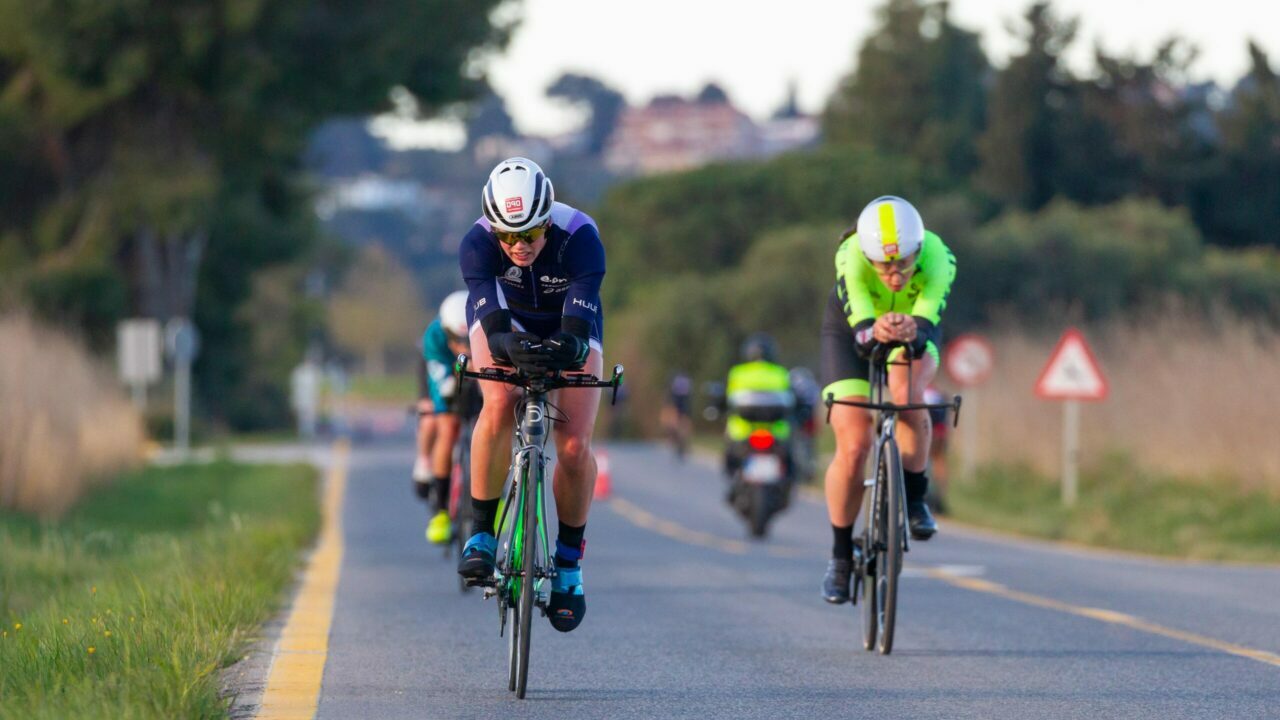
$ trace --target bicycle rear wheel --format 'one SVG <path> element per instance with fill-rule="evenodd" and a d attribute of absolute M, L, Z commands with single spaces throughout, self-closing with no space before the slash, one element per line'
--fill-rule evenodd
<path fill-rule="evenodd" d="M 522 501 L 520 510 L 523 518 L 522 537 L 522 571 L 519 604 L 522 627 L 518 657 L 516 690 L 517 698 L 522 699 L 526 696 L 535 588 L 537 535 L 537 489 L 541 484 L 542 465 L 537 455 L 531 457 L 525 476 L 526 483 L 521 493 Z"/>
<path fill-rule="evenodd" d="M 473 533 L 473 528 L 470 485 L 470 453 L 469 448 L 470 440 L 469 433 L 464 433 L 454 462 L 453 481 L 451 489 L 452 521 L 452 542 L 456 555 L 460 558 L 466 542 Z M 459 575 L 459 590 L 464 593 L 469 592 L 471 588 Z"/>
<path fill-rule="evenodd" d="M 898 593 L 898 582 L 903 562 L 904 502 L 902 495 L 903 489 L 903 479 L 900 455 L 896 443 L 887 443 L 881 456 L 886 486 L 884 550 L 877 568 L 878 601 L 880 605 L 879 638 L 878 651 L 885 655 L 891 654 L 894 638 Z"/>

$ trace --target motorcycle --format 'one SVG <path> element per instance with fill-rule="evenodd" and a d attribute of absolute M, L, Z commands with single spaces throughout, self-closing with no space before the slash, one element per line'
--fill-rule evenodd
<path fill-rule="evenodd" d="M 729 502 L 746 523 L 751 537 L 763 538 L 773 517 L 787 508 L 790 503 L 793 481 L 790 437 L 791 431 L 790 418 L 793 411 L 791 398 L 776 393 L 751 393 L 743 398 L 735 398 L 732 409 L 734 415 L 751 426 L 745 440 L 730 442 L 725 456 L 730 478 Z"/>

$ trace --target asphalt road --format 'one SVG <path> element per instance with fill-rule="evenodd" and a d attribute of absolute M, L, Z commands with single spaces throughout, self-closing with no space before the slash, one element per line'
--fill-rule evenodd
<path fill-rule="evenodd" d="M 830 607 L 817 594 L 830 539 L 824 509 L 812 499 L 801 499 L 777 522 L 767 543 L 750 542 L 722 501 L 721 479 L 707 463 L 678 463 L 659 448 L 638 445 L 606 447 L 612 467 L 613 499 L 595 503 L 589 524 L 584 565 L 589 612 L 578 631 L 561 635 L 540 617 L 534 627 L 528 698 L 519 702 L 506 689 L 506 641 L 498 636 L 496 602 L 458 591 L 452 560 L 423 540 L 426 508 L 411 496 L 408 445 L 354 449 L 344 511 L 345 551 L 319 705 L 319 718 L 671 718 L 675 717 L 1076 718 L 1280 718 L 1280 569 L 1165 562 L 999 538 L 942 524 L 942 533 L 930 543 L 914 543 L 904 575 L 895 650 L 888 658 L 861 650 L 858 612 L 851 606 Z"/>

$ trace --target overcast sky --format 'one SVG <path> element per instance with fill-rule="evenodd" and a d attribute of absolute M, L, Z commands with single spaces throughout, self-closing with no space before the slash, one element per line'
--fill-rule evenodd
<path fill-rule="evenodd" d="M 546 87 L 568 70 L 597 77 L 624 94 L 636 106 L 661 93 L 693 94 L 711 80 L 723 86 L 737 106 L 758 119 L 768 117 L 784 101 L 789 83 L 796 83 L 801 111 L 818 113 L 842 76 L 852 68 L 856 50 L 874 26 L 874 10 L 882 0 L 786 0 L 776 3 L 712 0 L 525 0 L 516 7 L 523 19 L 504 53 L 486 62 L 492 84 L 505 99 L 519 131 L 546 136 L 572 130 L 584 120 L 577 112 L 545 95 Z M 1080 18 L 1080 30 L 1067 62 L 1080 72 L 1092 69 L 1092 48 L 1099 43 L 1110 53 L 1134 54 L 1148 60 L 1158 43 L 1175 33 L 1198 45 L 1201 54 L 1192 69 L 1193 79 L 1212 79 L 1229 88 L 1248 68 L 1247 40 L 1254 38 L 1270 53 L 1273 68 L 1280 69 L 1280 0 L 1053 0 L 1058 15 Z M 951 0 L 953 22 L 980 33 L 988 57 L 999 66 L 1019 48 L 1006 29 L 1007 21 L 1021 18 L 1032 0 Z M 457 149 L 466 139 L 457 122 L 413 122 L 387 115 L 374 122 L 374 130 L 396 147 L 430 146 Z"/>
<path fill-rule="evenodd" d="M 575 116 L 544 95 L 546 87 L 565 70 L 596 76 L 623 93 L 632 104 L 641 104 L 660 92 L 693 93 L 710 80 L 721 84 L 739 107 L 756 117 L 766 117 L 782 102 L 788 81 L 797 82 L 802 111 L 819 111 L 841 76 L 851 68 L 856 49 L 872 28 L 878 0 L 788 0 L 772 3 L 719 0 L 649 0 L 625 3 L 615 0 L 523 0 L 522 22 L 505 53 L 489 62 L 490 76 L 522 131 L 537 134 L 561 132 L 573 126 Z M 1097 41 L 1110 51 L 1136 51 L 1148 58 L 1160 40 L 1175 32 L 1197 43 L 1202 53 L 1192 73 L 1230 85 L 1248 68 L 1247 38 L 1257 39 L 1271 54 L 1273 67 L 1280 65 L 1280 1 L 1268 0 L 1054 0 L 1059 15 L 1080 17 L 1081 28 L 1071 60 L 1077 68 L 1089 68 L 1092 47 Z M 1005 29 L 1006 20 L 1022 16 L 1030 0 L 951 0 L 953 22 L 980 32 L 986 52 L 1000 65 L 1016 47 Z"/>

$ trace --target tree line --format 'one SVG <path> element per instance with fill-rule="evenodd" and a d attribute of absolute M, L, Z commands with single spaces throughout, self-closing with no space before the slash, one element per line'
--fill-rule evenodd
<path fill-rule="evenodd" d="M 288 370 L 301 359 L 306 340 L 323 330 L 315 296 L 324 279 L 308 278 L 307 267 L 335 267 L 328 259 L 340 253 L 320 239 L 299 157 L 309 132 L 326 117 L 368 115 L 388 108 L 391 88 L 407 90 L 425 113 L 473 94 L 483 86 L 472 64 L 476 54 L 503 46 L 512 26 L 492 14 L 500 0 L 394 0 L 371 4 L 311 0 L 0 0 L 0 303 L 32 307 L 40 316 L 83 333 L 99 350 L 112 345 L 115 321 L 127 316 L 193 317 L 205 340 L 195 368 L 198 396 L 206 414 L 241 427 L 287 421 L 284 392 Z"/>
<path fill-rule="evenodd" d="M 862 207 L 877 195 L 895 194 L 910 198 L 958 256 L 959 274 L 943 321 L 946 333 L 1003 323 L 1052 326 L 1163 311 L 1173 302 L 1184 311 L 1209 314 L 1224 308 L 1280 327 L 1280 127 L 1280 82 L 1263 50 L 1250 43 L 1251 68 L 1229 91 L 1188 80 L 1196 50 L 1184 40 L 1170 38 L 1148 59 L 1115 56 L 1097 48 L 1093 73 L 1076 76 L 1061 59 L 1074 40 L 1078 22 L 1058 16 L 1049 2 L 1034 2 L 1014 28 L 1023 47 L 1001 68 L 992 67 L 975 34 L 951 23 L 946 2 L 888 0 L 878 9 L 878 27 L 858 49 L 854 69 L 843 79 L 822 113 L 824 143 L 818 149 L 765 161 L 713 165 L 689 172 L 639 179 L 613 187 L 596 210 L 609 254 L 611 272 L 604 286 L 613 341 L 649 404 L 676 367 L 704 378 L 723 377 L 745 335 L 763 329 L 777 336 L 785 362 L 816 367 L 818 329 L 826 296 L 834 282 L 834 250 Z"/>

